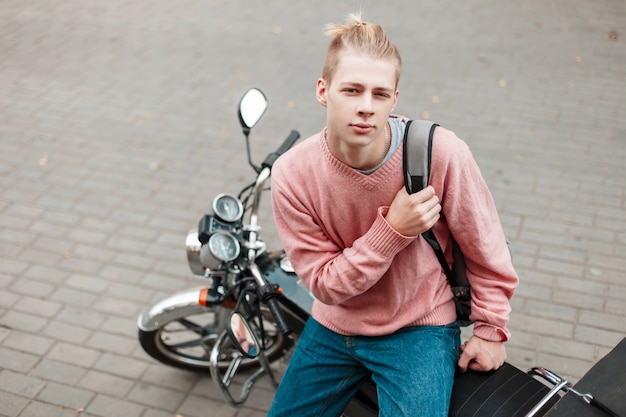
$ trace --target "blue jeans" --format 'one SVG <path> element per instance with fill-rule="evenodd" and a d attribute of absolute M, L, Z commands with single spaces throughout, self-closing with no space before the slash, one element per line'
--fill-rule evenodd
<path fill-rule="evenodd" d="M 460 329 L 456 323 L 444 326 L 406 327 L 390 335 L 375 337 L 346 337 L 331 331 L 313 320 L 309 319 L 278 389 L 268 417 L 338 417 L 364 380 L 370 375 L 378 388 L 379 417 L 423 416 L 434 417 L 447 417 L 455 370 L 460 348 Z"/>

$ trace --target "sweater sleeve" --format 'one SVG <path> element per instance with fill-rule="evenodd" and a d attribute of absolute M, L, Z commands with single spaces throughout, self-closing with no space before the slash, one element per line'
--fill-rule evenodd
<path fill-rule="evenodd" d="M 438 128 L 439 136 L 434 142 L 433 155 L 439 155 L 439 161 L 433 163 L 431 179 L 443 178 L 445 182 L 433 185 L 445 192 L 442 198 L 443 214 L 450 230 L 464 255 L 467 268 L 467 275 L 471 285 L 472 305 L 471 319 L 475 321 L 473 334 L 486 340 L 495 341 L 505 341 L 509 339 L 510 333 L 506 326 L 509 320 L 510 308 L 510 300 L 518 283 L 518 277 L 514 269 L 504 234 L 492 196 L 468 147 L 464 142 L 445 137 L 450 136 L 457 138 L 452 133 Z"/>
<path fill-rule="evenodd" d="M 365 292 L 377 283 L 389 268 L 396 254 L 414 241 L 416 237 L 409 237 L 399 234 L 386 222 L 385 217 L 388 207 L 380 207 L 369 230 L 350 246 L 345 248 L 329 239 L 323 227 L 314 218 L 316 199 L 312 192 L 306 192 L 316 187 L 303 187 L 304 179 L 298 182 L 298 171 L 281 157 L 275 166 L 272 175 L 272 200 L 275 223 L 284 248 L 299 276 L 320 302 L 329 305 L 336 305 Z"/>

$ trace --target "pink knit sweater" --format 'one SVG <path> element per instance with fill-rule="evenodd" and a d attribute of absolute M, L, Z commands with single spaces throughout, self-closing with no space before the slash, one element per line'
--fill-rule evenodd
<path fill-rule="evenodd" d="M 403 327 L 413 325 L 444 325 L 455 321 L 455 309 L 449 285 L 433 250 L 422 237 L 409 237 L 401 235 L 391 228 L 384 217 L 393 198 L 403 185 L 401 146 L 381 168 L 369 175 L 365 175 L 341 162 L 332 155 L 325 139 L 325 131 L 303 141 L 278 159 L 272 171 L 272 199 L 275 219 L 280 238 L 298 275 L 314 294 L 313 316 L 319 323 L 340 334 L 371 336 L 389 334 Z M 450 261 L 449 235 L 451 231 L 465 255 L 472 289 L 472 318 L 475 322 L 474 334 L 486 340 L 507 341 L 510 334 L 506 327 L 510 310 L 509 300 L 518 282 L 492 197 L 467 146 L 454 133 L 439 127 L 435 133 L 430 181 L 443 205 L 442 217 L 434 228 L 437 237 Z"/>

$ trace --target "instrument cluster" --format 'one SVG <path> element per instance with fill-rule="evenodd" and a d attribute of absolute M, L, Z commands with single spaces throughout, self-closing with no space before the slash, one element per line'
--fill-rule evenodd
<path fill-rule="evenodd" d="M 241 252 L 240 240 L 241 236 L 241 221 L 244 211 L 242 203 L 235 197 L 229 194 L 220 194 L 214 198 L 211 208 L 213 212 L 205 214 L 200 220 L 197 231 L 190 232 L 186 242 L 188 262 L 193 273 L 197 275 L 204 275 L 205 269 L 214 270 L 219 269 L 225 262 L 229 262 L 238 258 Z"/>

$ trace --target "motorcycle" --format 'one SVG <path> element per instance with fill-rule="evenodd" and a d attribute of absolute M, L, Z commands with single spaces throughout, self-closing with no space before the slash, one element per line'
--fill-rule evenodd
<path fill-rule="evenodd" d="M 269 154 L 259 167 L 251 161 L 249 134 L 269 106 L 265 96 L 259 89 L 250 89 L 240 100 L 238 115 L 245 137 L 248 162 L 256 173 L 256 179 L 236 196 L 226 193 L 219 194 L 213 200 L 210 211 L 200 218 L 197 228 L 189 232 L 185 242 L 188 264 L 193 274 L 205 280 L 207 284 L 174 294 L 146 308 L 137 319 L 139 341 L 146 353 L 165 364 L 193 371 L 208 372 L 228 403 L 233 406 L 240 406 L 246 402 L 254 385 L 266 375 L 275 388 L 279 383 L 271 364 L 281 358 L 286 358 L 310 316 L 314 297 L 298 277 L 283 250 L 269 252 L 260 235 L 259 212 L 261 198 L 270 177 L 273 163 L 297 141 L 300 135 L 297 131 L 292 131 L 277 150 Z M 608 356 L 601 361 L 575 386 L 549 370 L 537 367 L 525 372 L 507 363 L 497 371 L 482 373 L 470 371 L 456 374 L 449 416 L 546 416 L 555 417 L 580 415 L 618 417 L 617 411 L 626 417 L 624 394 L 620 393 L 626 378 L 623 374 L 623 365 L 626 354 L 626 338 Z M 342 417 L 366 417 L 378 415 L 376 388 L 372 380 L 365 381 L 342 413 Z M 619 400 L 613 400 L 603 392 L 593 395 L 579 392 L 579 385 L 584 389 L 596 390 L 611 387 Z M 585 382 L 585 378 L 594 381 L 604 378 L 602 384 Z M 608 371 L 622 369 L 616 374 Z"/>

